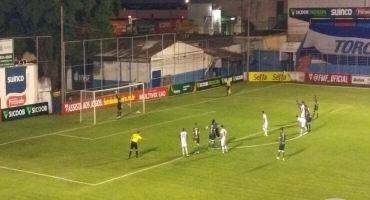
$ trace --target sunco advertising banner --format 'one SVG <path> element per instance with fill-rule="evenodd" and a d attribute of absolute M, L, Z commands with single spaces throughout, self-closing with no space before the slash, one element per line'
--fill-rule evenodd
<path fill-rule="evenodd" d="M 270 82 L 287 82 L 291 81 L 291 79 L 290 72 L 249 72 L 249 81 L 252 82 L 265 82 L 263 81 Z"/>
<path fill-rule="evenodd" d="M 172 85 L 169 87 L 169 96 L 172 96 L 187 93 L 196 91 L 195 90 L 195 82 L 187 82 L 189 83 L 185 83 Z"/>
<path fill-rule="evenodd" d="M 342 7 L 340 8 L 290 8 L 289 11 L 289 17 L 298 19 L 307 20 L 313 18 L 319 19 L 320 18 L 365 18 L 370 16 L 370 8 L 366 7 L 361 8 L 351 7 Z"/>
<path fill-rule="evenodd" d="M 10 108 L 2 109 L 1 112 L 2 121 L 9 121 L 21 119 L 31 117 L 42 115 L 46 115 L 50 113 L 49 112 L 48 103 L 46 102 L 42 103 L 32 104 L 28 105 Z"/>

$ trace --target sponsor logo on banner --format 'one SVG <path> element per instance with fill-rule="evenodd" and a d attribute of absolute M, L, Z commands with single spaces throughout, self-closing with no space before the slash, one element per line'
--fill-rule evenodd
<path fill-rule="evenodd" d="M 92 99 L 88 99 L 84 100 L 81 102 L 77 101 L 65 103 L 63 106 L 64 106 L 64 109 L 62 110 L 62 114 L 66 114 L 79 112 L 81 109 L 82 108 L 83 110 L 101 107 L 105 104 L 103 104 L 103 99 L 101 98 L 97 98 L 99 99 L 95 99 L 95 101 Z"/>
<path fill-rule="evenodd" d="M 6 84 L 6 93 L 7 95 L 11 93 L 23 93 L 26 89 L 26 67 L 22 66 L 20 67 L 11 67 L 5 68 L 5 72 L 6 76 L 5 80 Z"/>
<path fill-rule="evenodd" d="M 91 82 L 91 75 L 83 75 L 82 73 L 82 75 L 77 72 L 79 71 L 76 71 L 73 76 L 74 77 L 74 81 L 77 82 Z"/>
<path fill-rule="evenodd" d="M 337 16 L 335 17 L 342 16 L 352 16 L 353 14 L 354 13 L 352 8 L 337 8 L 335 9 L 330 9 L 330 15 L 333 16 Z"/>
<path fill-rule="evenodd" d="M 100 97 L 95 99 L 95 101 L 92 99 L 86 99 L 82 101 L 82 105 L 79 100 L 75 101 L 69 102 L 62 104 L 62 115 L 66 115 L 80 112 L 81 109 L 86 110 L 96 108 L 100 108 L 105 107 L 112 106 L 117 104 L 117 100 L 115 96 L 116 95 L 108 95 L 106 96 Z M 144 90 L 144 96 L 142 90 L 133 91 L 132 93 L 122 93 L 117 95 L 121 97 L 121 100 L 123 103 L 128 102 L 136 102 L 144 99 L 145 97 L 145 100 L 149 100 L 161 98 L 169 96 L 168 95 L 168 89 L 167 85 L 162 87 L 154 88 Z"/>
<path fill-rule="evenodd" d="M 36 116 L 49 114 L 49 112 L 48 103 L 46 102 L 42 103 L 32 104 L 29 105 L 16 107 L 11 108 L 3 109 L 1 113 L 3 122 L 4 121 L 10 121 L 25 118 L 32 117 Z"/>
<path fill-rule="evenodd" d="M 357 8 L 356 11 L 356 16 L 359 17 L 370 17 L 370 8 Z"/>
<path fill-rule="evenodd" d="M 327 17 L 328 13 L 328 12 L 327 8 L 291 8 L 289 14 L 290 12 L 290 17 L 297 18 L 314 18 Z"/>
<path fill-rule="evenodd" d="M 250 72 L 249 75 L 249 81 L 253 82 L 254 81 L 262 81 L 260 82 L 266 81 L 270 82 L 281 81 L 286 82 L 291 81 L 290 72 Z"/>
<path fill-rule="evenodd" d="M 306 73 L 306 81 L 308 82 L 319 83 L 338 84 L 351 84 L 352 78 L 351 80 L 351 75 L 330 74 L 313 73 Z"/>
<path fill-rule="evenodd" d="M 142 94 L 142 90 L 138 91 L 136 91 L 136 93 L 139 97 L 139 100 L 143 100 L 145 97 L 145 100 L 152 100 L 167 97 L 168 95 L 168 88 L 167 86 L 163 86 L 163 87 L 152 88 L 144 90 L 144 95 Z"/>
<path fill-rule="evenodd" d="M 352 76 L 352 84 L 365 85 L 370 85 L 370 77 L 360 76 Z"/>
<path fill-rule="evenodd" d="M 10 96 L 8 97 L 6 103 L 7 101 L 7 106 L 8 108 L 13 107 L 24 105 L 26 102 L 26 95 L 24 94 L 25 95 L 17 96 Z"/>
<path fill-rule="evenodd" d="M 193 92 L 194 88 L 195 82 L 190 82 L 188 83 L 179 84 L 171 85 L 169 88 L 169 96 L 171 96 L 181 94 L 192 92 Z"/>
<path fill-rule="evenodd" d="M 212 79 L 201 81 L 196 82 L 196 87 L 197 91 L 208 89 L 221 86 L 222 83 L 220 82 L 222 81 L 221 78 L 214 78 L 216 79 Z"/>

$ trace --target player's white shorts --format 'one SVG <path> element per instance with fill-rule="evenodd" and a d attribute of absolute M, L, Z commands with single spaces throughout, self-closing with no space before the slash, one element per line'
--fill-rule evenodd
<path fill-rule="evenodd" d="M 182 141 L 181 144 L 182 149 L 183 148 L 187 147 L 187 142 L 186 141 Z"/>
<path fill-rule="evenodd" d="M 262 128 L 265 129 L 267 129 L 268 125 L 266 122 L 265 124 L 263 124 Z"/>
<path fill-rule="evenodd" d="M 306 120 L 305 119 L 301 119 L 300 124 L 301 124 L 301 128 L 304 128 L 306 125 Z"/>
<path fill-rule="evenodd" d="M 226 146 L 226 137 L 225 139 L 221 139 L 221 144 L 222 148 L 224 146 Z"/>

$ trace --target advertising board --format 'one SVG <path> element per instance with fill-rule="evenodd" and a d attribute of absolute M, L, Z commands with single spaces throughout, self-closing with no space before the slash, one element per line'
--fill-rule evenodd
<path fill-rule="evenodd" d="M 306 73 L 305 76 L 305 82 L 312 83 L 330 84 L 334 84 L 341 85 L 345 84 L 347 85 L 352 83 L 351 75 L 339 74 L 331 74 L 313 73 Z"/>
<path fill-rule="evenodd" d="M 189 83 L 185 83 L 172 85 L 169 87 L 169 96 L 172 96 L 182 94 L 193 92 L 195 91 L 195 82 L 187 82 Z"/>
<path fill-rule="evenodd" d="M 3 39 L 5 40 L 0 40 L 0 67 L 14 66 L 13 49 L 13 39 Z"/>
<path fill-rule="evenodd" d="M 86 110 L 96 108 L 100 108 L 112 106 L 117 104 L 117 100 L 115 95 L 105 95 L 107 96 L 96 97 L 95 100 L 91 99 L 85 99 L 81 102 L 80 100 L 68 102 L 62 104 L 62 112 L 61 110 L 62 115 L 66 115 L 70 114 L 79 113 L 81 109 Z M 145 89 L 143 94 L 142 90 L 134 91 L 130 93 L 125 93 L 117 94 L 120 96 L 123 103 L 132 102 L 142 101 L 145 97 L 145 100 L 152 100 L 167 97 L 168 95 L 168 86 L 164 86 L 155 88 Z"/>
<path fill-rule="evenodd" d="M 3 122 L 16 120 L 26 118 L 42 115 L 46 115 L 50 113 L 49 112 L 48 103 L 46 102 L 42 103 L 41 103 L 26 105 L 17 107 L 7 108 L 1 110 L 1 117 Z"/>
<path fill-rule="evenodd" d="M 226 84 L 227 79 L 231 78 L 232 79 L 231 83 L 244 81 L 244 77 L 242 73 L 241 74 L 237 74 L 225 76 L 217 78 L 210 79 L 199 81 L 197 81 L 195 85 L 196 87 L 196 91 L 199 91 L 208 89 L 221 86 L 225 84 Z"/>
<path fill-rule="evenodd" d="M 291 81 L 290 72 L 250 72 L 249 75 L 249 81 L 252 82 L 287 82 Z"/>
<path fill-rule="evenodd" d="M 352 76 L 352 84 L 357 85 L 370 85 L 370 77 L 368 76 Z"/>

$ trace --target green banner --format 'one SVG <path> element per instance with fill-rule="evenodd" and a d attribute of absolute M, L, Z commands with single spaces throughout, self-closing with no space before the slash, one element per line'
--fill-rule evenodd
<path fill-rule="evenodd" d="M 185 83 L 172 85 L 169 87 L 169 96 L 172 96 L 186 93 L 193 92 L 194 90 L 194 88 L 195 82 L 187 82 L 189 83 Z"/>
<path fill-rule="evenodd" d="M 3 122 L 8 121 L 16 120 L 25 118 L 32 117 L 36 116 L 49 114 L 49 112 L 48 103 L 46 102 L 42 103 L 32 104 L 29 105 L 16 107 L 3 109 L 1 110 L 2 120 Z"/>
<path fill-rule="evenodd" d="M 240 82 L 244 80 L 243 74 L 237 74 L 233 75 L 230 75 L 222 77 L 221 76 L 222 85 L 226 84 L 227 79 L 232 78 L 232 79 L 231 83 L 238 82 Z"/>
<path fill-rule="evenodd" d="M 210 79 L 201 81 L 197 81 L 196 84 L 196 90 L 199 91 L 208 89 L 221 86 L 222 85 L 222 81 L 221 78 L 213 78 L 215 79 Z"/>
<path fill-rule="evenodd" d="M 13 54 L 1 54 L 0 57 L 0 67 L 5 67 L 14 66 Z"/>

